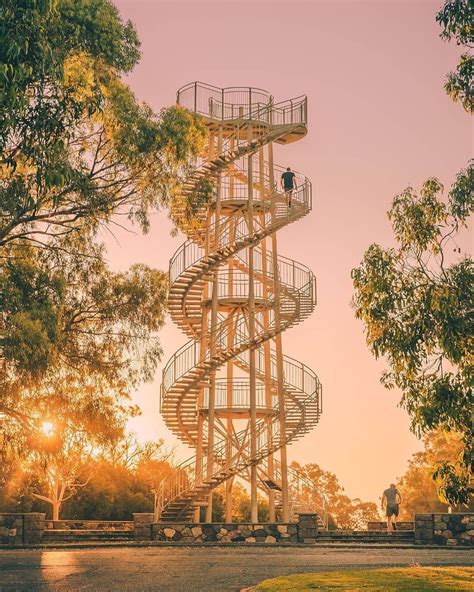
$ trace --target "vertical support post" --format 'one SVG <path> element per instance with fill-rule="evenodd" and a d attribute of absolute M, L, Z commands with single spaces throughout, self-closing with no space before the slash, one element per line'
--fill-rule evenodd
<path fill-rule="evenodd" d="M 263 345 L 264 361 L 265 387 L 265 406 L 267 410 L 272 410 L 273 404 L 271 374 L 271 352 L 270 341 L 266 340 Z M 266 215 L 268 209 L 265 192 L 264 161 L 264 156 L 263 147 L 259 147 L 259 186 L 260 202 L 262 210 L 261 217 L 261 226 L 265 227 Z M 266 237 L 261 241 L 262 271 L 262 296 L 266 305 L 269 300 L 271 291 L 269 286 L 267 252 Z M 275 522 L 276 518 L 275 509 L 275 491 L 269 488 L 268 495 L 269 510 L 268 517 L 268 522 Z M 270 479 L 274 480 L 274 461 L 273 452 L 267 458 L 268 474 Z M 268 332 L 270 324 L 269 310 L 266 306 L 263 310 L 263 331 Z M 268 419 L 267 436 L 268 445 L 271 450 L 273 440 L 272 423 L 271 419 Z M 270 191 L 270 199 L 272 196 L 272 191 Z"/>
<path fill-rule="evenodd" d="M 196 458 L 195 476 L 196 484 L 199 485 L 203 479 L 203 462 L 204 458 L 203 454 L 204 448 L 204 418 L 202 409 L 204 401 L 204 387 L 200 386 L 198 405 L 198 416 L 197 420 L 198 426 L 197 435 Z M 199 356 L 200 365 L 204 362 L 209 348 L 209 341 L 208 337 L 209 329 L 208 324 L 209 310 L 207 305 L 207 301 L 209 297 L 209 288 L 207 280 L 204 284 L 202 307 L 201 328 L 201 336 Z M 211 132 L 209 139 L 208 159 L 209 163 L 214 157 L 214 147 L 215 137 Z M 210 252 L 210 235 L 208 230 L 205 237 L 205 246 L 204 250 L 206 257 Z M 194 523 L 200 523 L 200 507 L 194 509 Z M 207 215 L 207 228 L 211 226 L 212 215 L 211 208 L 208 206 Z"/>
<path fill-rule="evenodd" d="M 276 231 L 271 235 L 272 245 L 273 281 L 275 307 L 274 311 L 277 334 L 275 338 L 277 377 L 278 402 L 279 406 L 280 432 L 280 441 L 284 443 L 280 448 L 281 478 L 282 504 L 282 522 L 289 522 L 288 474 L 287 451 L 285 442 L 286 438 L 286 417 L 284 393 L 283 355 L 281 333 L 280 304 L 280 294 L 278 262 L 277 241 Z M 270 178 L 270 182 L 272 189 L 275 185 L 273 162 L 273 143 L 269 142 L 268 147 Z M 274 206 L 272 219 L 276 219 L 276 208 Z"/>
<path fill-rule="evenodd" d="M 254 246 L 250 246 L 248 259 L 249 277 L 249 303 L 248 307 L 249 321 L 249 340 L 250 344 L 249 357 L 250 405 L 250 455 L 253 462 L 256 458 L 257 454 L 256 424 L 257 422 L 256 377 L 256 355 L 254 343 L 256 334 L 255 323 L 255 296 L 254 273 Z M 253 177 L 253 155 L 248 155 L 248 219 L 249 233 L 252 237 L 254 231 Z M 250 476 L 251 520 L 253 523 L 258 522 L 257 471 L 256 463 L 252 462 L 250 469 Z M 248 142 L 252 141 L 252 127 L 249 123 L 248 134 Z"/>
<path fill-rule="evenodd" d="M 233 477 L 226 481 L 225 492 L 225 522 L 232 522 L 232 497 Z M 233 389 L 234 365 L 232 359 L 227 362 L 227 409 L 232 408 L 233 402 Z M 227 418 L 226 423 L 227 436 L 226 457 L 226 464 L 229 465 L 231 460 L 232 452 L 233 422 L 232 418 Z M 233 328 L 234 318 L 234 311 L 228 313 L 227 320 L 228 324 L 227 345 L 228 349 L 232 348 L 234 344 L 234 332 Z M 233 278 L 234 269 L 232 257 L 228 264 L 228 283 L 227 288 L 229 298 L 233 293 L 234 283 Z M 235 187 L 234 178 L 234 166 L 232 166 L 230 179 L 229 194 L 231 200 L 234 196 Z M 229 244 L 233 244 L 235 240 L 235 228 L 236 220 L 234 219 L 231 223 L 229 231 Z M 235 148 L 235 140 L 232 136 L 230 140 L 230 147 L 231 153 Z"/>
<path fill-rule="evenodd" d="M 215 368 L 211 371 L 210 378 L 208 416 L 207 459 L 207 477 L 210 478 L 214 471 L 214 457 L 215 411 L 216 385 L 216 372 Z M 210 354 L 211 358 L 215 356 L 217 349 L 217 343 L 216 339 L 217 329 L 218 303 L 218 271 L 213 272 L 211 311 L 210 344 Z M 221 203 L 221 175 L 219 175 L 217 186 L 217 190 L 215 210 L 215 229 L 213 245 L 216 250 L 219 244 L 219 234 Z M 212 522 L 212 490 L 208 497 L 208 503 L 206 509 L 206 522 Z M 222 125 L 218 131 L 217 146 L 217 153 L 220 154 L 222 147 Z"/>

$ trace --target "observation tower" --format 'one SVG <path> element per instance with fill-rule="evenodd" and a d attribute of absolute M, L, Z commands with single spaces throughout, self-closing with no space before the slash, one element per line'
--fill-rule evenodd
<path fill-rule="evenodd" d="M 244 87 L 220 88 L 194 81 L 177 92 L 177 103 L 202 117 L 209 131 L 208 145 L 182 188 L 182 212 L 177 225 L 189 237 L 171 258 L 169 308 L 172 319 L 190 339 L 168 362 L 163 371 L 160 407 L 166 425 L 181 441 L 195 449 L 195 456 L 185 462 L 162 484 L 157 509 L 161 522 L 199 521 L 200 507 L 205 507 L 205 522 L 212 522 L 212 492 L 217 486 L 225 485 L 225 522 L 232 522 L 232 488 L 235 480 L 244 480 L 250 484 L 251 522 L 258 522 L 257 494 L 268 496 L 270 522 L 289 522 L 311 492 L 312 508 L 325 521 L 327 513 L 325 500 L 314 491 L 314 484 L 287 465 L 287 446 L 311 430 L 318 422 L 322 409 L 322 388 L 317 376 L 310 368 L 283 353 L 282 333 L 307 318 L 316 306 L 316 281 L 311 269 L 278 253 L 278 232 L 310 213 L 312 205 L 311 183 L 304 175 L 296 173 L 297 188 L 290 195 L 279 188 L 283 168 L 273 162 L 273 143 L 284 145 L 303 139 L 307 132 L 307 100 L 305 96 L 277 103 L 266 90 Z M 211 198 L 197 208 L 193 223 L 187 223 L 183 208 L 190 198 L 194 204 L 204 184 L 213 188 Z"/>

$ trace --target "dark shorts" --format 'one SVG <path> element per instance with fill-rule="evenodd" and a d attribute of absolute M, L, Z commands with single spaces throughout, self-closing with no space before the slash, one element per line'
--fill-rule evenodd
<path fill-rule="evenodd" d="M 398 517 L 399 513 L 399 504 L 387 504 L 386 512 L 386 516 L 390 518 L 393 514 L 396 517 Z"/>

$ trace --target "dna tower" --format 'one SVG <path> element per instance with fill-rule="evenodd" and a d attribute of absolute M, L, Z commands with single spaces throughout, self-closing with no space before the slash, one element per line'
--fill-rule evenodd
<path fill-rule="evenodd" d="M 296 173 L 297 188 L 290 195 L 280 188 L 281 176 L 285 169 L 273 163 L 273 143 L 284 145 L 303 139 L 307 131 L 307 98 L 301 97 L 277 103 L 268 92 L 254 88 L 220 88 L 194 81 L 177 92 L 177 104 L 202 116 L 209 131 L 208 146 L 182 188 L 182 213 L 178 227 L 189 237 L 170 260 L 169 310 L 173 320 L 190 339 L 168 362 L 163 372 L 160 407 L 166 425 L 181 441 L 195 449 L 195 456 L 184 463 L 162 484 L 157 503 L 160 522 L 199 521 L 202 506 L 206 522 L 212 522 L 212 491 L 220 485 L 225 491 L 225 522 L 232 522 L 232 488 L 236 480 L 250 484 L 251 522 L 258 522 L 257 495 L 268 496 L 270 522 L 291 520 L 295 510 L 301 510 L 304 496 L 312 491 L 312 511 L 317 510 L 324 523 L 327 510 L 324 498 L 317 496 L 318 508 L 314 507 L 314 484 L 287 465 L 287 446 L 311 430 L 318 422 L 322 409 L 322 387 L 315 373 L 302 363 L 282 353 L 282 333 L 308 317 L 316 306 L 316 280 L 309 268 L 278 253 L 278 232 L 310 213 L 312 204 L 311 183 L 305 176 Z M 184 205 L 190 198 L 194 202 L 204 183 L 212 187 L 212 197 L 198 208 L 192 223 L 185 222 Z"/>

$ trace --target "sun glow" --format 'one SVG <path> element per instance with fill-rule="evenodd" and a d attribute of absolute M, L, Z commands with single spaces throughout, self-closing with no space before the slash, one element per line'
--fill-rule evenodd
<path fill-rule="evenodd" d="M 44 421 L 42 424 L 41 429 L 44 435 L 49 437 L 53 435 L 54 433 L 54 429 L 55 427 L 53 423 L 48 421 Z"/>

